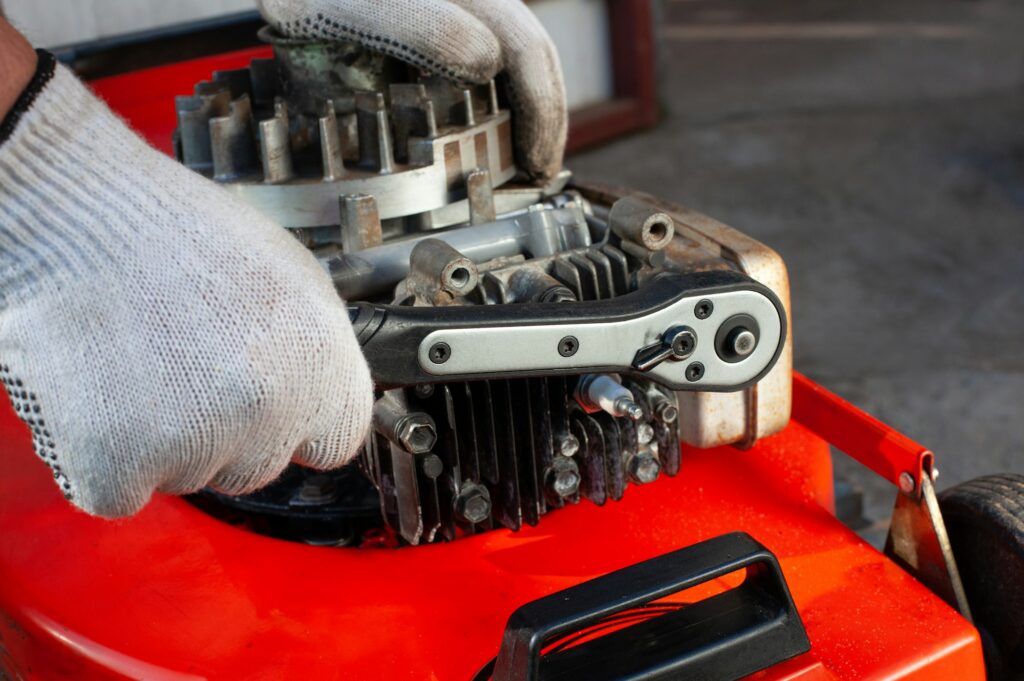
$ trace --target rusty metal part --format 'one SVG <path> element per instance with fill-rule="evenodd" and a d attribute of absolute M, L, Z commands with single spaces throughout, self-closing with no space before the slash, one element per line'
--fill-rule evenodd
<path fill-rule="evenodd" d="M 456 249 L 439 239 L 428 238 L 419 241 L 413 249 L 410 256 L 410 270 L 407 282 L 409 292 L 416 296 L 418 302 L 422 304 L 437 305 L 449 304 L 454 300 L 467 295 L 474 290 L 479 281 L 479 273 L 475 264 Z"/>
<path fill-rule="evenodd" d="M 885 548 L 886 554 L 969 620 L 972 617 L 931 479 L 930 472 L 921 477 L 919 488 L 905 492 L 901 490 L 897 495 Z M 912 482 L 908 473 L 906 479 Z"/>
<path fill-rule="evenodd" d="M 341 205 L 340 210 L 341 220 L 340 224 L 342 249 L 346 253 L 351 253 L 379 246 L 383 243 L 381 223 L 377 210 L 377 204 L 371 196 L 365 195 L 347 195 L 340 198 Z"/>
<path fill-rule="evenodd" d="M 257 164 L 257 152 L 254 140 L 254 126 L 250 100 L 247 94 L 231 102 L 228 115 L 209 119 L 209 131 L 211 150 L 213 179 L 219 182 L 231 181 L 244 176 Z"/>
<path fill-rule="evenodd" d="M 273 118 L 261 121 L 259 125 L 260 156 L 262 161 L 263 175 L 263 182 L 270 184 L 278 184 L 291 180 L 295 175 L 291 152 L 289 129 L 289 119 L 287 109 L 282 99 L 278 98 L 275 102 Z"/>
<path fill-rule="evenodd" d="M 675 231 L 673 219 L 666 213 L 658 210 L 641 200 L 628 196 L 618 199 L 611 207 L 608 218 L 610 229 L 623 240 L 630 241 L 651 251 L 661 251 L 672 241 Z"/>
<path fill-rule="evenodd" d="M 321 103 L 326 99 L 335 99 L 343 111 L 353 110 L 353 93 L 361 91 L 382 91 L 405 74 L 407 67 L 399 61 L 381 53 L 369 50 L 357 44 L 343 41 L 322 41 L 288 38 L 279 35 L 268 26 L 258 33 L 260 39 L 273 45 L 278 79 L 282 86 L 284 95 L 293 111 L 311 115 L 319 114 Z"/>
<path fill-rule="evenodd" d="M 470 172 L 466 178 L 466 182 L 470 214 L 470 221 L 472 225 L 493 222 L 496 218 L 494 195 L 489 172 L 484 168 L 478 168 Z"/>
<path fill-rule="evenodd" d="M 344 155 L 334 102 L 328 99 L 323 105 L 323 114 L 318 120 L 324 180 L 331 181 L 340 179 L 345 174 L 344 161 Z"/>

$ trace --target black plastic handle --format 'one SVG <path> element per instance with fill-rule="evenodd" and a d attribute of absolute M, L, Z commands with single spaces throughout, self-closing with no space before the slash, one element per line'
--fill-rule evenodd
<path fill-rule="evenodd" d="M 589 681 L 651 681 L 659 679 L 681 679 L 707 681 L 733 681 L 810 650 L 810 644 L 775 555 L 744 532 L 724 535 L 648 560 L 526 604 L 514 612 L 508 622 L 493 674 L 494 681 L 545 681 L 585 679 Z M 746 567 L 748 575 L 740 586 L 706 599 L 677 608 L 657 609 L 664 613 L 565 649 L 540 654 L 545 645 L 601 622 L 613 615 L 639 607 Z"/>

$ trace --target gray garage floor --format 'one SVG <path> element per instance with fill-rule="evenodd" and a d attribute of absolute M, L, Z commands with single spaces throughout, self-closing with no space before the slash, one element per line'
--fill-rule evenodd
<path fill-rule="evenodd" d="M 748 233 L 777 249 L 787 261 L 792 281 L 796 368 L 933 449 L 941 472 L 939 488 L 988 472 L 1024 469 L 1024 4 L 1013 0 L 863 1 L 665 0 L 659 24 L 661 122 L 659 127 L 569 159 L 577 174 L 627 184 L 698 209 Z M 837 472 L 865 488 L 869 518 L 883 519 L 891 509 L 892 491 L 838 456 Z"/>

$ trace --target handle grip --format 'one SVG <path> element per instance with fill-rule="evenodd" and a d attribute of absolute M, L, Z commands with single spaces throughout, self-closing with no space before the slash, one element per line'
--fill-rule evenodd
<path fill-rule="evenodd" d="M 379 389 L 443 381 L 610 372 L 646 375 L 676 390 L 737 390 L 756 382 L 773 366 L 782 350 L 786 332 L 786 315 L 777 297 L 767 287 L 731 270 L 689 274 L 667 273 L 657 276 L 636 292 L 612 299 L 595 301 L 435 307 L 410 307 L 362 303 L 349 307 L 354 328 Z M 689 362 L 664 362 L 644 372 L 634 366 L 635 357 L 668 329 L 683 324 L 703 338 Z M 757 318 L 762 346 L 741 362 L 725 358 L 715 348 L 715 334 L 728 320 L 745 316 Z M 712 300 L 715 311 L 712 317 L 695 316 L 695 305 Z M 701 375 L 695 379 L 684 370 L 695 361 L 702 365 Z"/>
<path fill-rule="evenodd" d="M 509 619 L 492 677 L 496 681 L 552 681 L 556 679 L 586 679 L 593 681 L 659 680 L 684 678 L 705 681 L 733 681 L 810 650 L 810 644 L 774 554 L 745 533 L 737 532 L 717 537 L 634 565 L 521 606 Z M 746 581 L 734 589 L 559 651 L 541 655 L 543 647 L 553 640 L 580 631 L 618 613 L 629 610 L 736 571 L 747 567 Z"/>

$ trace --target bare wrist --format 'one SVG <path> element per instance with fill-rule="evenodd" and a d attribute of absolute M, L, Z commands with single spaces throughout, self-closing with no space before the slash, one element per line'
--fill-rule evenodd
<path fill-rule="evenodd" d="M 13 107 L 19 96 L 31 80 L 37 66 L 37 54 L 25 38 L 19 33 L 4 19 L 0 17 L 0 120 L 4 119 Z"/>

